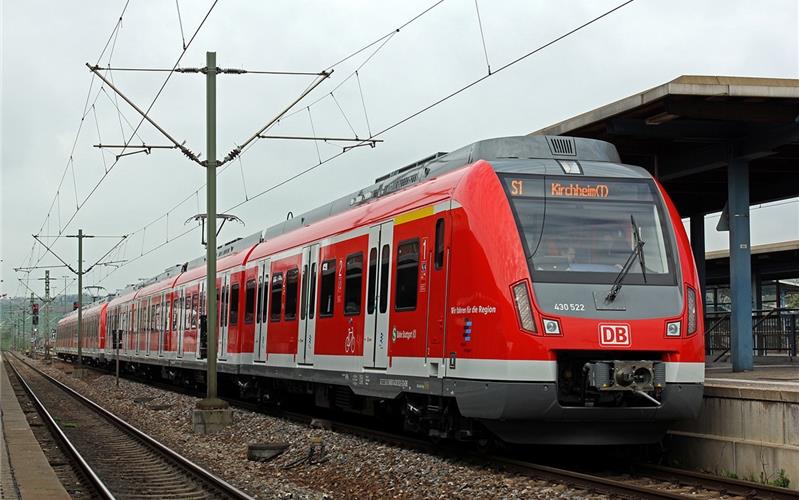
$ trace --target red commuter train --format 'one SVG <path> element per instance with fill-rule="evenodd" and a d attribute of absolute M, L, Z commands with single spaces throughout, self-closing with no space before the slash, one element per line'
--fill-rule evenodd
<path fill-rule="evenodd" d="M 219 291 L 218 360 L 220 382 L 261 400 L 287 394 L 306 396 L 319 406 L 380 415 L 401 415 L 407 427 L 435 437 L 471 438 L 492 435 L 513 443 L 588 444 L 657 442 L 671 421 L 697 416 L 703 393 L 704 371 L 703 320 L 696 268 L 680 217 L 661 185 L 643 168 L 622 164 L 612 144 L 583 138 L 528 136 L 483 140 L 448 154 L 441 153 L 381 177 L 371 186 L 219 249 L 217 285 Z M 114 358 L 111 331 L 121 331 L 120 357 L 125 368 L 174 379 L 203 381 L 206 351 L 201 326 L 205 300 L 205 261 L 199 259 L 170 269 L 143 285 L 123 291 L 107 303 L 85 307 L 82 356 L 89 362 L 110 364 Z M 76 316 L 75 312 L 58 323 L 56 350 L 62 358 L 76 358 Z"/>

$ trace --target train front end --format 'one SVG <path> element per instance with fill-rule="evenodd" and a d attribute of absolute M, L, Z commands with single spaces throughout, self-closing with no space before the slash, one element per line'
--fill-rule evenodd
<path fill-rule="evenodd" d="M 554 153 L 550 158 L 498 159 L 490 162 L 509 206 L 522 250 L 506 250 L 506 258 L 495 260 L 494 266 L 504 267 L 519 327 L 501 329 L 509 366 L 535 360 L 541 366 L 551 366 L 550 383 L 522 380 L 502 388 L 502 412 L 486 422 L 490 430 L 505 440 L 515 442 L 565 444 L 624 444 L 656 442 L 673 422 L 697 417 L 702 400 L 704 377 L 704 333 L 701 293 L 689 242 L 678 213 L 662 187 L 642 168 L 620 164 L 610 144 L 575 138 L 578 154 L 581 148 L 590 151 L 592 158 L 564 158 Z M 604 148 L 614 153 L 606 159 L 596 152 Z"/>

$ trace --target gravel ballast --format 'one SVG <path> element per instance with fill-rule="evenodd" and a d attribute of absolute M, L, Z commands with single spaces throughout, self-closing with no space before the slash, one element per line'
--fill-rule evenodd
<path fill-rule="evenodd" d="M 192 433 L 191 416 L 199 398 L 167 391 L 121 378 L 117 389 L 113 376 L 91 372 L 83 379 L 74 378 L 63 371 L 68 365 L 57 362 L 50 366 L 33 360 L 36 366 L 203 467 L 257 498 L 593 498 L 606 498 L 602 495 L 487 467 L 386 444 L 360 437 L 308 426 L 271 416 L 234 408 L 234 424 L 217 433 L 206 436 Z M 268 462 L 247 461 L 247 444 L 284 441 L 290 447 L 282 454 Z M 311 446 L 321 441 L 327 453 L 323 462 L 286 467 L 308 455 Z"/>

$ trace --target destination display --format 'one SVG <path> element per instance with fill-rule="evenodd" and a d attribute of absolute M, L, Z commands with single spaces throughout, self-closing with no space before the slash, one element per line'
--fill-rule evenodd
<path fill-rule="evenodd" d="M 537 198 L 541 197 L 567 199 L 600 199 L 631 201 L 649 201 L 653 199 L 651 186 L 648 182 L 633 181 L 610 181 L 606 179 L 598 180 L 587 178 L 576 179 L 572 177 L 508 176 L 504 176 L 503 181 L 509 194 L 513 198 Z"/>

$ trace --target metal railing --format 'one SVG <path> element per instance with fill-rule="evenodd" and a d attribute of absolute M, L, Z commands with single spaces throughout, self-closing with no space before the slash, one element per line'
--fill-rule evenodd
<path fill-rule="evenodd" d="M 756 310 L 752 312 L 753 348 L 755 356 L 784 355 L 795 357 L 797 353 L 797 326 L 799 322 L 799 309 L 776 308 L 764 310 Z M 730 311 L 706 312 L 705 319 L 705 326 L 706 354 L 711 356 L 716 355 L 716 361 L 730 351 Z"/>

